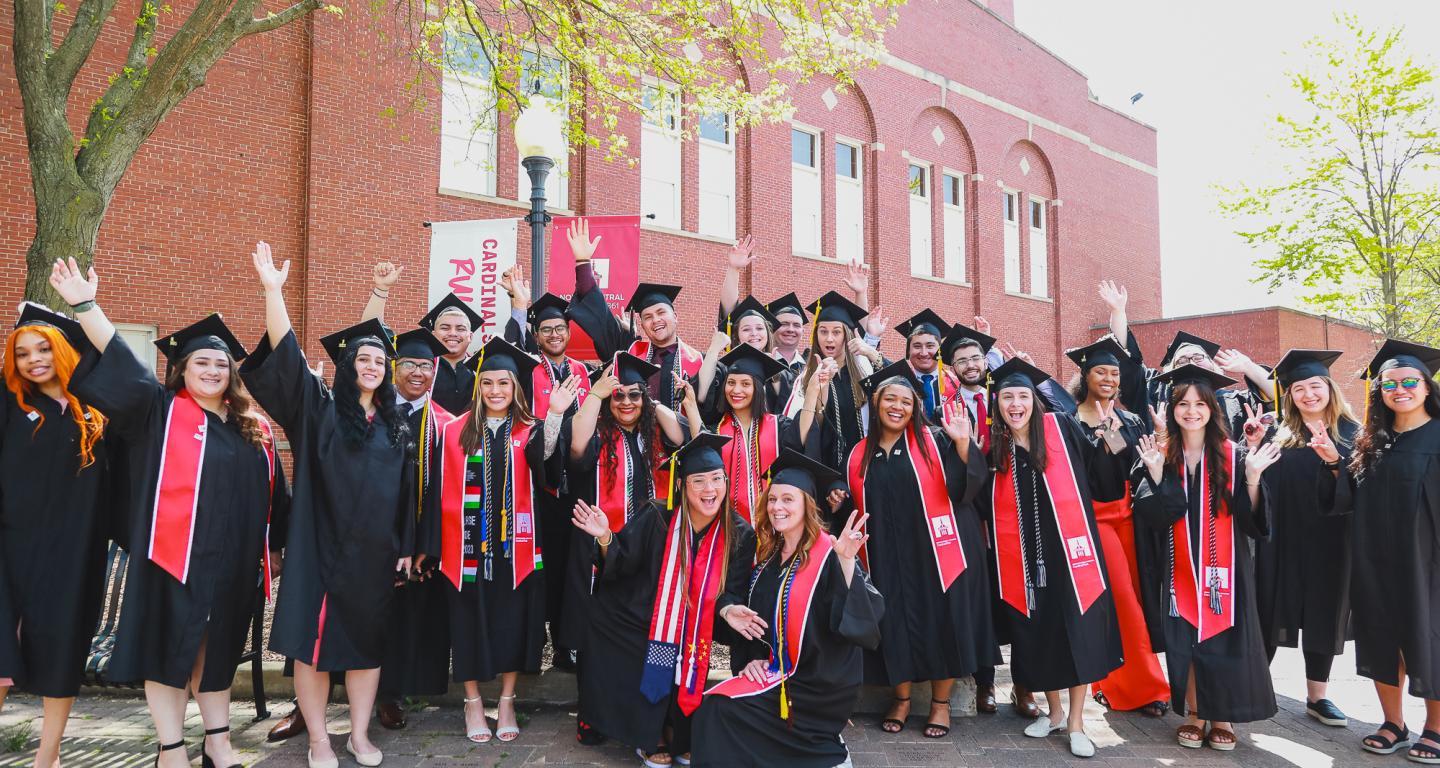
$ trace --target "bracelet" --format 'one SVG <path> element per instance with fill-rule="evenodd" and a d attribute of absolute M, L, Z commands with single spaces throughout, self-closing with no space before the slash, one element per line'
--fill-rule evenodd
<path fill-rule="evenodd" d="M 614 536 L 613 532 L 609 532 L 611 533 L 607 533 L 606 540 L 602 542 L 600 538 L 596 536 L 595 540 L 597 544 L 602 547 L 608 547 L 613 541 Z"/>
<path fill-rule="evenodd" d="M 1324 468 L 1332 470 L 1339 470 L 1341 466 L 1341 462 L 1338 458 L 1337 460 L 1330 462 L 1324 462 L 1323 465 Z"/>
<path fill-rule="evenodd" d="M 70 305 L 73 312 L 77 314 L 89 311 L 95 308 L 96 304 L 95 300 L 93 299 Z"/>
<path fill-rule="evenodd" d="M 375 297 L 383 299 L 388 299 L 388 290 L 383 293 L 378 288 L 372 288 L 372 293 Z"/>

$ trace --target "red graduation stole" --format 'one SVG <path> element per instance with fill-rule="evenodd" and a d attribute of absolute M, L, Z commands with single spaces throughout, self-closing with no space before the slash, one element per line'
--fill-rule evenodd
<path fill-rule="evenodd" d="M 758 463 L 746 442 L 739 425 L 732 415 L 727 414 L 718 426 L 717 434 L 733 438 L 721 448 L 722 459 L 729 475 L 732 486 L 731 497 L 737 510 L 745 521 L 753 524 L 752 499 L 758 500 L 763 487 L 763 474 L 779 454 L 779 432 L 777 416 L 766 413 L 758 421 Z"/>
<path fill-rule="evenodd" d="M 693 379 L 698 376 L 703 360 L 702 355 L 694 349 L 682 341 L 677 340 L 677 353 L 680 358 L 679 362 L 681 374 L 688 379 Z M 650 355 L 651 345 L 648 340 L 640 339 L 632 343 L 628 349 L 629 353 L 647 362 L 651 361 Z"/>
<path fill-rule="evenodd" d="M 1175 609 L 1188 623 L 1199 630 L 1199 641 L 1203 642 L 1233 627 L 1235 622 L 1233 582 L 1234 530 L 1227 499 L 1234 491 L 1236 451 L 1234 442 L 1226 439 L 1221 458 L 1229 469 L 1226 494 L 1216 499 L 1217 515 L 1212 524 L 1208 517 L 1213 489 L 1210 484 L 1206 467 L 1207 458 L 1203 453 L 1197 469 L 1201 484 L 1201 514 L 1205 516 L 1200 527 L 1202 539 L 1199 546 L 1204 584 L 1198 583 L 1196 570 L 1191 554 L 1189 527 L 1190 511 L 1172 525 L 1172 549 L 1174 557 L 1171 591 Z M 1181 481 L 1188 497 L 1188 476 L 1182 472 Z M 1202 607 L 1202 589 L 1208 598 L 1208 610 Z M 1212 547 L 1215 555 L 1211 561 Z"/>
<path fill-rule="evenodd" d="M 466 467 L 468 456 L 460 443 L 460 435 L 470 416 L 469 412 L 442 426 L 441 485 L 441 557 L 440 570 L 457 589 L 461 589 L 463 564 L 464 510 L 466 498 Z M 536 569 L 538 558 L 534 535 L 533 487 L 525 451 L 533 424 L 512 426 L 509 469 L 514 509 L 508 511 L 514 520 L 513 531 L 507 533 L 502 527 L 502 536 L 512 535 L 511 552 L 513 583 L 517 588 Z M 483 498 L 478 501 L 483 506 L 487 501 Z"/>
<path fill-rule="evenodd" d="M 943 463 L 937 443 L 928 429 L 920 430 L 931 458 L 928 462 L 922 456 L 915 429 L 906 428 L 905 437 L 911 465 L 922 497 L 922 508 L 936 564 L 941 590 L 946 591 L 966 568 L 967 563 L 958 535 L 957 525 L 943 471 Z M 856 510 L 864 515 L 867 504 L 864 478 L 861 472 L 861 463 L 866 451 L 872 449 L 872 438 L 867 437 L 852 447 L 847 463 L 849 488 Z M 862 563 L 868 568 L 868 547 L 862 546 L 859 555 Z"/>
<path fill-rule="evenodd" d="M 811 546 L 806 562 L 795 575 L 788 590 L 784 590 L 777 598 L 776 612 L 772 619 L 772 627 L 784 627 L 777 635 L 783 639 L 783 658 L 772 651 L 765 682 L 757 684 L 740 674 L 711 687 L 706 693 L 732 698 L 742 698 L 763 693 L 778 685 L 782 686 L 782 719 L 788 714 L 789 703 L 783 689 L 783 682 L 793 675 L 798 666 L 811 605 L 824 567 L 833 548 L 834 540 L 829 534 L 823 532 Z"/>
<path fill-rule="evenodd" d="M 534 396 L 532 412 L 542 421 L 548 412 L 550 394 L 557 383 L 552 379 L 550 361 L 542 357 L 540 364 L 534 368 L 532 375 Z M 566 356 L 563 364 L 568 368 L 570 377 L 577 377 L 580 383 L 577 402 L 583 399 L 588 393 L 591 386 L 586 369 L 582 363 Z"/>
<path fill-rule="evenodd" d="M 1049 496 L 1060 538 L 1064 545 L 1067 564 L 1079 610 L 1083 614 L 1107 588 L 1099 566 L 1099 550 L 1086 519 L 1084 503 L 1056 414 L 1044 414 L 1044 434 L 1047 462 L 1042 477 Z M 997 574 L 1002 599 L 1028 618 L 1030 614 L 1016 495 L 1013 464 L 1009 472 L 996 472 L 992 486 L 996 550 Z"/>
<path fill-rule="evenodd" d="M 597 504 L 606 514 L 611 532 L 619 532 L 626 522 L 627 488 L 628 477 L 625 461 L 624 434 L 618 431 L 612 448 L 616 459 L 614 467 L 608 466 L 602 452 L 596 474 L 597 486 L 595 498 Z M 628 473 L 634 475 L 634 482 L 643 482 L 644 477 L 641 472 L 650 471 L 654 489 L 658 490 L 666 486 L 668 477 L 663 462 L 650 469 L 632 466 Z M 642 457 L 638 455 L 633 458 L 638 462 Z"/>
<path fill-rule="evenodd" d="M 724 520 L 717 517 L 702 536 L 696 551 L 687 556 L 691 538 L 691 528 L 687 513 L 676 509 L 671 519 L 653 607 L 645 661 L 640 684 L 641 692 L 654 704 L 669 694 L 672 683 L 679 686 L 677 702 L 683 714 L 691 715 L 701 703 L 704 684 L 708 676 L 716 599 L 723 587 L 721 573 L 728 551 Z"/>

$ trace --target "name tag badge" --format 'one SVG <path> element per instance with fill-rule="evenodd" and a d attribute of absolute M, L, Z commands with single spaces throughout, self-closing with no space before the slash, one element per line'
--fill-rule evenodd
<path fill-rule="evenodd" d="M 40 416 L 39 412 L 32 410 L 27 415 L 27 417 L 31 422 L 39 420 Z"/>
<path fill-rule="evenodd" d="M 1214 566 L 1206 568 L 1207 585 L 1212 581 L 1216 581 L 1222 589 L 1228 589 L 1230 585 L 1229 580 L 1229 568 Z"/>

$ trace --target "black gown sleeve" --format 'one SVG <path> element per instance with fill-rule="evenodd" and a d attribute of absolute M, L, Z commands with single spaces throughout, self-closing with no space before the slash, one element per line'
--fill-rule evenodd
<path fill-rule="evenodd" d="M 1139 419 L 1146 433 L 1154 430 L 1149 410 L 1152 405 L 1148 383 L 1149 371 L 1144 367 L 1143 355 L 1133 333 L 1127 332 L 1125 344 L 1128 356 L 1120 361 L 1120 399 L 1125 408 Z"/>
<path fill-rule="evenodd" d="M 881 638 L 880 623 L 885 611 L 884 598 L 870 581 L 868 574 L 857 560 L 850 583 L 846 585 L 838 558 L 833 551 L 829 555 L 830 561 L 827 565 L 829 585 L 829 627 L 834 633 L 867 650 L 875 650 L 879 645 Z"/>
<path fill-rule="evenodd" d="M 942 429 L 930 427 L 940 451 L 944 466 L 947 489 L 952 499 L 959 504 L 971 504 L 984 488 L 989 475 L 989 470 L 983 454 L 974 440 L 969 441 L 968 455 L 965 461 L 961 462 L 954 443 Z"/>
<path fill-rule="evenodd" d="M 92 349 L 85 354 L 73 373 L 69 386 L 70 392 L 83 402 L 100 410 L 108 420 L 107 431 L 111 430 L 131 442 L 137 442 L 152 432 L 158 434 L 164 427 L 166 391 L 149 368 L 141 362 L 134 352 L 117 333 L 102 354 Z"/>
<path fill-rule="evenodd" d="M 652 556 L 650 541 L 657 527 L 661 528 L 661 537 L 666 524 L 655 502 L 651 502 L 647 507 L 625 524 L 619 532 L 614 533 L 611 543 L 603 552 L 596 545 L 597 580 L 605 582 L 621 580 L 644 571 Z"/>
<path fill-rule="evenodd" d="M 1244 446 L 1236 445 L 1236 466 L 1235 471 L 1237 475 L 1234 479 L 1234 491 L 1231 495 L 1228 510 L 1243 532 L 1255 539 L 1267 539 L 1269 534 L 1267 507 L 1263 502 L 1252 506 L 1248 491 L 1248 483 L 1245 467 L 1245 460 L 1248 453 Z"/>
<path fill-rule="evenodd" d="M 1133 515 L 1142 523 L 1156 529 L 1166 529 L 1185 516 L 1188 509 L 1188 499 L 1180 481 L 1173 471 L 1167 468 L 1164 472 L 1160 483 L 1155 483 L 1143 462 L 1137 462 L 1131 476 Z"/>
<path fill-rule="evenodd" d="M 592 289 L 582 293 L 577 290 L 572 299 L 567 310 L 571 319 L 590 336 L 594 343 L 597 354 L 602 361 L 610 359 L 615 353 L 627 349 L 636 337 L 610 310 L 600 290 Z M 589 268 L 588 265 L 579 265 L 576 269 Z"/>
<path fill-rule="evenodd" d="M 288 531 L 291 507 L 291 491 L 283 465 L 277 454 L 275 464 L 273 485 L 271 497 L 269 537 L 269 548 L 271 552 L 283 552 L 288 541 Z"/>
<path fill-rule="evenodd" d="M 787 448 L 793 449 L 798 452 L 803 452 L 805 448 L 800 439 L 799 430 L 799 420 L 790 418 L 782 415 L 777 415 L 776 420 L 779 446 L 781 451 Z"/>
<path fill-rule="evenodd" d="M 313 416 L 332 398 L 329 389 L 308 367 L 293 330 L 285 336 L 277 347 L 272 348 L 267 334 L 255 350 L 241 365 L 240 374 L 250 392 L 264 409 L 287 433 L 293 442 L 307 415 Z"/>
<path fill-rule="evenodd" d="M 724 624 L 727 631 L 729 626 L 718 616 L 721 610 L 730 605 L 743 605 L 747 603 L 750 580 L 755 558 L 756 538 L 752 528 L 737 517 L 731 521 L 736 534 L 734 543 L 729 547 L 724 589 L 716 599 L 716 616 L 714 624 L 717 628 Z"/>

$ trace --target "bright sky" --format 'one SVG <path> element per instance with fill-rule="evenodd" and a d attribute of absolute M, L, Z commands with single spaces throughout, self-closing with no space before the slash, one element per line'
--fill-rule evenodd
<path fill-rule="evenodd" d="M 1432 34 L 1440 27 L 1440 3 L 1432 0 L 1226 0 L 1198 3 L 1169 0 L 1015 0 L 1017 27 L 1089 76 L 1091 90 L 1101 101 L 1158 128 L 1164 314 L 1176 316 L 1278 304 L 1300 305 L 1291 293 L 1270 294 L 1264 285 L 1252 284 L 1254 251 L 1232 232 L 1236 225 L 1217 214 L 1213 186 L 1243 180 L 1259 184 L 1279 176 L 1279 162 L 1264 152 L 1272 117 L 1294 104 L 1284 72 L 1301 66 L 1301 44 L 1315 35 L 1333 33 L 1335 12 L 1353 12 L 1369 27 L 1405 26 L 1405 47 L 1418 58 L 1435 57 Z M 1144 98 L 1131 107 L 1129 97 L 1143 91 Z"/>

